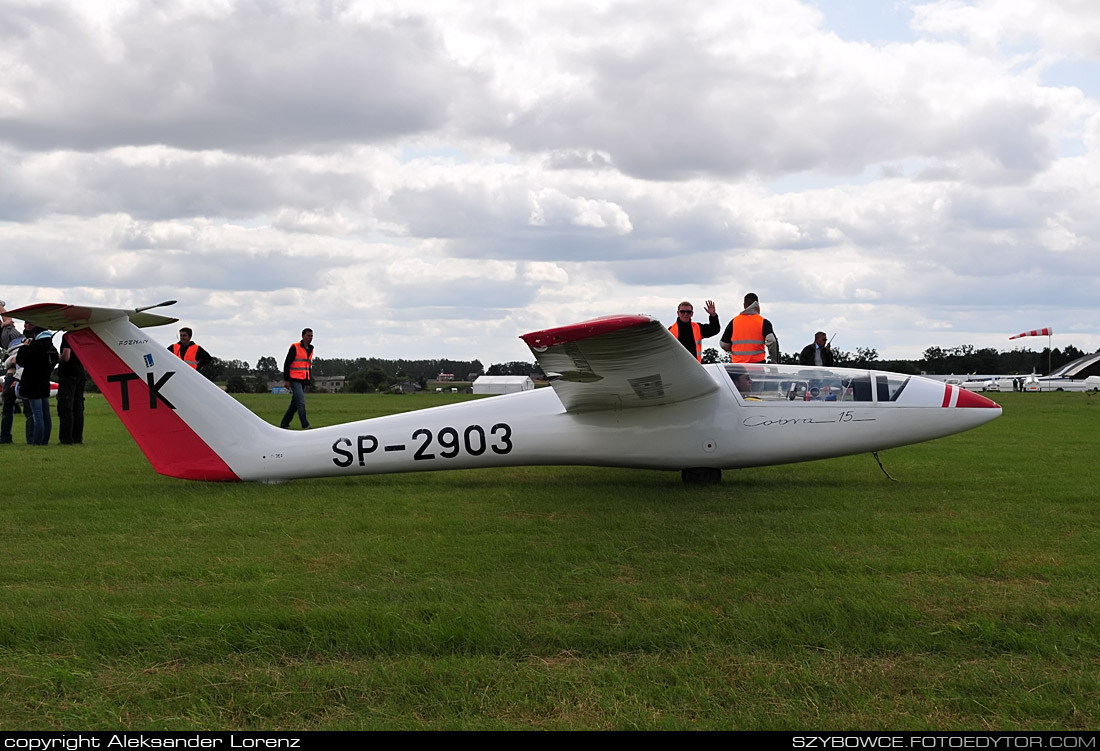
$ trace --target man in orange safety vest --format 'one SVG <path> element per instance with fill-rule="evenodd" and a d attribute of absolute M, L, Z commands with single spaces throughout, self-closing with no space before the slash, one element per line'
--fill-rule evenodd
<path fill-rule="evenodd" d="M 306 414 L 305 397 L 305 390 L 311 381 L 311 367 L 314 349 L 312 344 L 313 332 L 309 327 L 302 330 L 301 340 L 292 344 L 284 361 L 283 373 L 285 385 L 292 395 L 291 402 L 279 426 L 287 430 L 293 417 L 297 413 L 302 429 L 308 429 L 310 425 Z"/>
<path fill-rule="evenodd" d="M 677 320 L 668 329 L 701 363 L 703 350 L 702 345 L 702 339 L 713 336 L 720 331 L 720 324 L 713 301 L 707 299 L 705 309 L 709 316 L 708 323 L 700 324 L 692 320 L 693 312 L 693 305 L 685 300 L 678 305 Z"/>
<path fill-rule="evenodd" d="M 732 319 L 725 329 L 720 340 L 720 347 L 731 354 L 731 363 L 766 363 L 766 354 L 770 354 L 772 363 L 777 363 L 779 359 L 778 341 L 775 335 L 771 322 L 760 315 L 760 305 L 756 293 L 748 293 L 744 299 L 744 310 Z"/>

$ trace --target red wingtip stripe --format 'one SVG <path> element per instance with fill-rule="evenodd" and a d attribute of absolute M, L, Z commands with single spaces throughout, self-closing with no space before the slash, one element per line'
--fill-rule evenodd
<path fill-rule="evenodd" d="M 123 409 L 122 398 L 117 384 L 107 382 L 107 376 L 134 372 L 89 328 L 68 333 L 67 340 L 105 397 L 157 472 L 164 475 L 185 479 L 213 481 L 236 481 L 240 479 L 216 452 L 199 437 L 175 411 L 161 404 L 157 409 L 148 409 L 150 394 L 148 386 L 143 379 L 131 381 L 128 386 L 131 409 Z"/>
<path fill-rule="evenodd" d="M 648 316 L 638 315 L 616 315 L 598 318 L 565 326 L 524 334 L 520 338 L 531 347 L 537 349 L 584 339 L 647 323 L 655 320 Z"/>

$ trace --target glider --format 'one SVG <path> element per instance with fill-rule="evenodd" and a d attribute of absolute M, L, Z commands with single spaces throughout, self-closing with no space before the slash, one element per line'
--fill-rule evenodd
<path fill-rule="evenodd" d="M 613 316 L 522 335 L 552 384 L 545 388 L 302 431 L 286 431 L 268 423 L 153 341 L 141 328 L 177 321 L 146 309 L 128 310 L 39 303 L 8 314 L 52 330 L 70 330 L 69 343 L 158 474 L 191 480 L 279 482 L 296 478 L 525 465 L 583 465 L 678 470 L 686 483 L 717 483 L 723 469 L 779 464 L 869 452 L 937 438 L 977 427 L 1001 415 L 1001 408 L 991 400 L 953 385 L 921 377 L 859 369 L 733 364 L 701 365 L 657 319 L 640 315 Z"/>

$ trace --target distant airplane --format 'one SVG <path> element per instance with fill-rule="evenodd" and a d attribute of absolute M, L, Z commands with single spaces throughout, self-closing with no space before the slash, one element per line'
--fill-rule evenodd
<path fill-rule="evenodd" d="M 196 371 L 183 365 L 140 328 L 177 321 L 145 309 L 127 310 L 38 303 L 8 314 L 50 329 L 71 331 L 68 341 L 158 474 L 193 480 L 278 482 L 295 478 L 524 465 L 583 465 L 678 470 L 688 483 L 717 483 L 723 469 L 780 464 L 875 451 L 949 435 L 982 425 L 1002 414 L 997 403 L 956 386 L 917 376 L 855 369 L 733 364 L 701 365 L 656 318 L 636 315 L 606 317 L 521 336 L 552 383 L 549 387 L 303 431 L 285 431 L 264 421 Z"/>

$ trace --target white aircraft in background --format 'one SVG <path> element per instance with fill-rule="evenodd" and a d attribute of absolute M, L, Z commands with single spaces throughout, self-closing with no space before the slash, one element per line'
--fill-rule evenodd
<path fill-rule="evenodd" d="M 153 307 L 129 310 L 38 303 L 8 314 L 51 330 L 70 330 L 69 343 L 158 474 L 193 480 L 277 482 L 294 478 L 527 465 L 584 465 L 679 470 L 686 483 L 717 483 L 723 469 L 789 463 L 879 450 L 937 438 L 977 427 L 1001 415 L 1001 407 L 983 396 L 928 378 L 867 370 L 770 365 L 700 364 L 658 320 L 640 314 L 606 317 L 521 336 L 552 383 L 550 387 L 302 431 L 283 430 L 264 421 L 144 333 L 142 327 L 172 323 L 178 319 L 147 312 Z"/>

